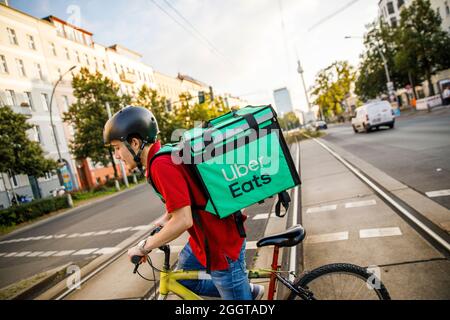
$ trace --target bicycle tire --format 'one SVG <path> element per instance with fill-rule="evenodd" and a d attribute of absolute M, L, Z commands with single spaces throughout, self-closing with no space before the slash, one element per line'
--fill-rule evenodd
<path fill-rule="evenodd" d="M 334 264 L 324 265 L 306 273 L 294 281 L 294 286 L 298 287 L 307 288 L 311 290 L 315 296 L 317 294 L 312 289 L 308 287 L 315 280 L 321 277 L 324 278 L 324 276 L 332 274 L 344 274 L 357 277 L 363 280 L 367 283 L 371 277 L 375 277 L 373 273 L 369 273 L 366 268 L 361 267 L 356 265 L 344 263 L 336 263 Z M 391 300 L 389 293 L 383 283 L 377 278 L 375 279 L 379 281 L 376 287 L 372 286 L 372 290 L 377 294 L 379 300 Z M 294 300 L 297 296 L 296 292 L 291 292 L 288 296 L 287 300 Z M 320 297 L 314 296 L 315 299 L 320 299 Z"/>

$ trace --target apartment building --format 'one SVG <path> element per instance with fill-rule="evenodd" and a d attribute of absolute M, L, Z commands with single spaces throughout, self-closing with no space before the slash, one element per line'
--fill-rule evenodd
<path fill-rule="evenodd" d="M 35 128 L 29 132 L 30 138 L 40 143 L 47 156 L 56 160 L 59 158 L 56 145 L 58 144 L 62 159 L 67 163 L 73 188 L 92 187 L 113 177 L 113 169 L 94 164 L 89 159 L 77 161 L 70 155 L 69 144 L 73 137 L 74 129 L 62 121 L 63 114 L 75 100 L 71 84 L 72 76 L 84 66 L 92 72 L 97 71 L 119 83 L 122 92 L 135 96 L 143 83 L 155 89 L 153 69 L 140 61 L 142 56 L 118 45 L 106 47 L 94 42 L 92 33 L 72 25 L 59 18 L 52 16 L 40 19 L 0 3 L 0 103 L 11 107 L 14 111 L 28 115 Z M 12 192 L 37 198 L 49 196 L 51 191 L 59 186 L 59 181 L 55 173 L 49 173 L 43 178 L 38 179 L 21 175 L 15 175 L 9 178 L 5 173 L 0 173 L 0 207 L 8 207 L 12 198 Z M 50 103 L 53 87 L 62 75 L 61 80 L 56 87 L 52 103 L 52 117 L 56 134 L 56 142 L 50 123 Z M 74 66 L 73 72 L 66 72 Z"/>

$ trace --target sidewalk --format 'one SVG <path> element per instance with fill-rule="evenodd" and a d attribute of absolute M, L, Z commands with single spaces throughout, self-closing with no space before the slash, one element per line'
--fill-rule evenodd
<path fill-rule="evenodd" d="M 365 266 L 375 266 L 381 279 L 388 289 L 393 299 L 450 299 L 450 264 L 443 254 L 438 251 L 364 183 L 345 166 L 314 140 L 307 140 L 301 142 L 302 204 L 302 219 L 307 235 L 304 244 L 304 266 L 307 271 L 325 264 L 342 262 Z M 318 298 L 326 298 L 328 292 L 319 290 Z M 330 143 L 326 143 L 329 147 L 334 148 Z"/>

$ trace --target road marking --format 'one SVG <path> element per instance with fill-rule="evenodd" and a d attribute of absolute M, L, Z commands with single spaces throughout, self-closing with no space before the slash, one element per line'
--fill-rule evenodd
<path fill-rule="evenodd" d="M 47 235 L 38 236 L 25 238 L 20 238 L 1 241 L 0 244 L 6 244 L 19 242 L 26 241 L 47 240 L 54 239 L 60 239 L 65 237 L 69 239 L 80 237 L 97 236 L 104 235 L 112 233 L 121 233 L 129 231 L 133 231 L 150 230 L 152 226 L 148 225 L 142 225 L 134 227 L 127 227 L 121 228 L 114 230 L 106 230 L 96 231 L 81 233 L 76 233 L 68 235 L 67 234 Z"/>
<path fill-rule="evenodd" d="M 345 204 L 345 208 L 352 208 L 368 206 L 376 205 L 376 200 L 372 199 L 372 200 L 363 201 L 347 203 Z"/>
<path fill-rule="evenodd" d="M 76 251 L 74 250 L 65 250 L 61 251 L 53 255 L 53 257 L 57 257 L 70 255 Z"/>
<path fill-rule="evenodd" d="M 40 255 L 44 253 L 43 251 L 36 251 L 38 252 L 34 252 L 26 256 L 29 257 L 35 257 Z"/>
<path fill-rule="evenodd" d="M 397 202 L 366 177 L 356 168 L 327 146 L 327 145 L 315 138 L 312 139 L 320 145 L 325 149 L 348 168 L 352 172 L 369 186 L 377 193 L 413 222 L 435 240 L 441 244 L 448 251 L 450 251 L 450 243 L 435 232 L 427 226 L 411 213 Z"/>
<path fill-rule="evenodd" d="M 19 253 L 17 252 L 14 252 L 10 253 L 4 256 L 7 257 L 12 257 L 16 255 L 17 254 Z"/>
<path fill-rule="evenodd" d="M 0 257 L 4 256 L 5 255 L 7 254 L 5 253 L 0 253 Z"/>
<path fill-rule="evenodd" d="M 87 255 L 93 253 L 95 251 L 99 250 L 99 248 L 92 248 L 88 249 L 82 249 L 72 254 L 75 255 Z"/>
<path fill-rule="evenodd" d="M 264 213 L 260 214 L 256 214 L 252 219 L 252 220 L 256 220 L 267 219 L 269 216 L 269 213 Z M 270 216 L 272 218 L 276 217 L 276 214 L 274 213 L 273 212 Z"/>
<path fill-rule="evenodd" d="M 446 196 L 450 196 L 450 189 L 445 189 L 447 190 L 442 190 L 426 192 L 426 195 L 431 198 L 436 197 Z"/>
<path fill-rule="evenodd" d="M 17 257 L 22 257 L 27 255 L 33 252 L 27 251 L 24 252 L 20 252 L 14 256 Z"/>
<path fill-rule="evenodd" d="M 96 232 L 93 234 L 94 236 L 103 235 L 111 233 L 112 230 L 104 230 L 102 231 Z"/>
<path fill-rule="evenodd" d="M 87 233 L 80 234 L 79 238 L 80 237 L 84 237 L 91 236 L 95 233 L 93 232 L 85 232 Z"/>
<path fill-rule="evenodd" d="M 122 233 L 131 229 L 131 227 L 125 227 L 127 228 L 123 228 L 117 229 L 110 233 L 113 233 L 111 234 L 118 233 Z"/>
<path fill-rule="evenodd" d="M 57 253 L 59 251 L 49 251 L 45 252 L 42 254 L 38 256 L 40 257 L 49 257 Z"/>
<path fill-rule="evenodd" d="M 380 237 L 397 236 L 402 235 L 401 229 L 397 227 L 393 227 L 391 228 L 383 228 L 367 229 L 359 230 L 360 238 L 369 238 Z"/>
<path fill-rule="evenodd" d="M 116 247 L 107 247 L 99 250 L 95 251 L 95 254 L 99 254 L 102 255 L 107 254 L 111 254 L 115 253 L 121 249 L 122 248 Z"/>
<path fill-rule="evenodd" d="M 306 212 L 307 214 L 312 213 L 323 212 L 328 211 L 332 211 L 337 209 L 337 205 L 329 205 L 325 206 L 322 206 L 310 208 L 308 208 Z"/>
<path fill-rule="evenodd" d="M 323 234 L 308 236 L 306 238 L 305 243 L 310 244 L 339 241 L 348 240 L 349 236 L 349 234 L 346 230 L 346 232 L 339 232 L 335 233 Z"/>
<path fill-rule="evenodd" d="M 140 225 L 142 226 L 138 226 L 131 229 L 131 231 L 138 231 L 150 229 L 152 227 L 149 225 Z"/>
<path fill-rule="evenodd" d="M 246 250 L 248 250 L 257 249 L 257 245 L 256 247 L 257 241 L 249 241 L 247 242 L 246 243 Z"/>

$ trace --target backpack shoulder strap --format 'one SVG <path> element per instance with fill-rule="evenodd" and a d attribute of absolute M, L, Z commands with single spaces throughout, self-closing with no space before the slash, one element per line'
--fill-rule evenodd
<path fill-rule="evenodd" d="M 176 150 L 176 145 L 174 144 L 166 144 L 153 156 L 149 163 L 149 175 L 147 181 L 153 188 L 153 189 L 158 196 L 159 196 L 163 203 L 165 203 L 165 201 L 163 198 L 162 194 L 159 192 L 154 183 L 151 176 L 151 168 L 152 164 L 156 158 L 157 159 L 160 156 L 172 153 L 175 148 Z"/>

